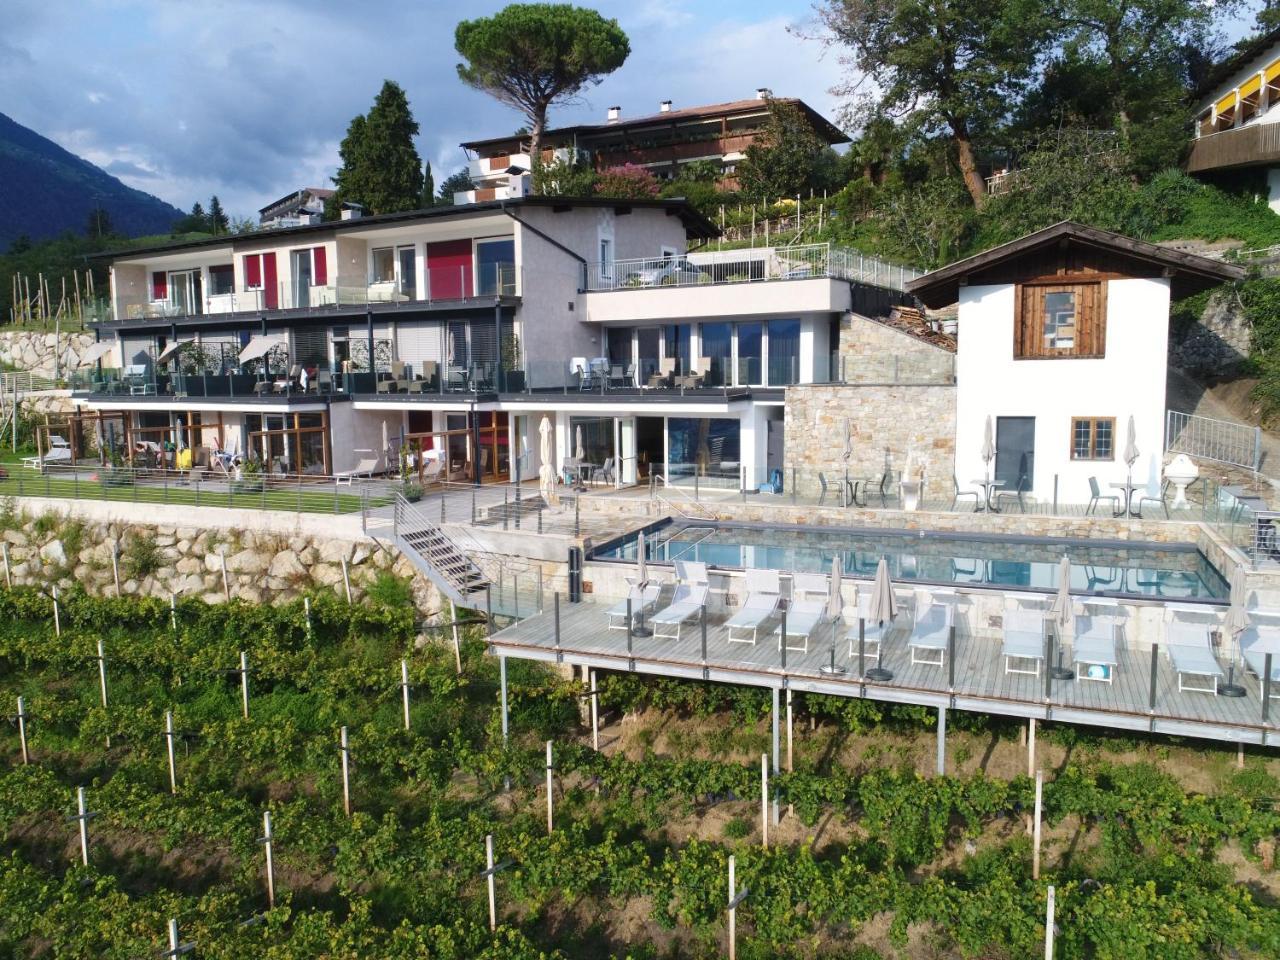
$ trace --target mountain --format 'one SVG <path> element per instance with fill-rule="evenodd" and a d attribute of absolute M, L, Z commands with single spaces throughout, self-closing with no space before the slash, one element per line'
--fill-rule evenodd
<path fill-rule="evenodd" d="M 0 114 L 0 251 L 6 250 L 14 239 L 25 233 L 36 241 L 69 230 L 83 234 L 91 211 L 98 205 L 108 213 L 112 227 L 118 233 L 134 236 L 167 232 L 183 212 L 160 199 L 133 188 L 35 132 Z"/>

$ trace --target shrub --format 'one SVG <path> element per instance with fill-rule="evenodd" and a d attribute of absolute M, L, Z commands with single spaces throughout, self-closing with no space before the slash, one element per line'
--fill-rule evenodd
<path fill-rule="evenodd" d="M 123 567 L 128 577 L 132 579 L 143 579 L 159 570 L 163 561 L 160 551 L 153 536 L 149 534 L 135 534 L 127 543 L 122 555 Z"/>
<path fill-rule="evenodd" d="M 599 175 L 596 185 L 596 194 L 599 196 L 620 199 L 652 199 L 659 195 L 659 184 L 653 174 L 645 168 L 629 163 L 622 166 L 607 169 Z"/>
<path fill-rule="evenodd" d="M 375 603 L 394 608 L 412 607 L 413 603 L 412 583 L 408 580 L 397 576 L 388 571 L 381 571 L 366 591 L 367 599 Z"/>
<path fill-rule="evenodd" d="M 726 838 L 733 839 L 740 839 L 749 835 L 753 828 L 753 823 L 750 819 L 743 817 L 738 817 L 727 822 L 724 826 L 723 833 Z"/>

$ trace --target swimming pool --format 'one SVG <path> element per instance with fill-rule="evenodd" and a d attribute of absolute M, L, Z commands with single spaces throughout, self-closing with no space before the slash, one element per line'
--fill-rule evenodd
<path fill-rule="evenodd" d="M 1056 591 L 1059 561 L 1065 552 L 1072 562 L 1072 591 L 1151 599 L 1222 601 L 1230 595 L 1227 580 L 1194 545 L 1100 540 L 1056 539 L 938 532 L 772 526 L 754 524 L 671 522 L 650 527 L 647 533 L 649 560 L 660 563 L 680 559 L 700 561 L 724 569 L 766 568 L 802 572 L 827 572 L 838 555 L 845 576 L 872 578 L 881 555 L 887 558 L 891 576 L 897 581 Z M 603 544 L 589 555 L 591 559 L 635 562 L 637 534 L 631 534 Z"/>

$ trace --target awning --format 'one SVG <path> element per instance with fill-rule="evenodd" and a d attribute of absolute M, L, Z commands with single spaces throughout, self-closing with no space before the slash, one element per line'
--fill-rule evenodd
<path fill-rule="evenodd" d="M 286 337 L 278 335 L 271 335 L 267 336 L 259 335 L 253 337 L 238 355 L 239 362 L 244 363 L 264 356 L 276 347 L 287 343 Z"/>
<path fill-rule="evenodd" d="M 175 341 L 167 345 L 156 358 L 156 364 L 160 365 L 165 363 L 176 355 L 185 342 Z"/>
<path fill-rule="evenodd" d="M 1224 115 L 1234 110 L 1236 99 L 1236 92 L 1233 90 L 1218 101 L 1215 106 L 1215 110 L 1218 115 Z"/>
<path fill-rule="evenodd" d="M 1240 85 L 1239 92 L 1241 101 L 1257 93 L 1261 87 L 1262 77 L 1260 73 L 1255 75 Z"/>
<path fill-rule="evenodd" d="M 91 345 L 81 356 L 78 366 L 82 367 L 90 365 L 97 362 L 105 357 L 116 347 L 116 341 L 101 341 Z"/>

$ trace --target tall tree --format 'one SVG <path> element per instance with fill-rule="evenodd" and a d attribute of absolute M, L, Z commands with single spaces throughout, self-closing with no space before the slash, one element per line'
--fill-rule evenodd
<path fill-rule="evenodd" d="M 468 62 L 457 64 L 458 75 L 464 82 L 523 112 L 530 125 L 530 152 L 535 166 L 541 163 L 541 145 L 549 107 L 571 102 L 578 94 L 621 66 L 630 52 L 629 40 L 615 20 L 603 18 L 597 11 L 564 4 L 511 4 L 493 16 L 458 23 L 455 32 L 455 50 Z"/>
<path fill-rule="evenodd" d="M 334 179 L 336 190 L 326 203 L 326 214 L 334 218 L 344 202 L 359 202 L 371 213 L 380 214 L 416 209 L 421 199 L 423 180 L 423 166 L 413 141 L 420 129 L 413 117 L 404 90 L 395 82 L 389 80 L 384 82 L 368 114 L 354 117 L 339 148 L 341 165 Z"/>
<path fill-rule="evenodd" d="M 90 211 L 86 226 L 86 236 L 92 239 L 97 239 L 109 236 L 113 233 L 113 228 L 108 211 L 99 206 Z"/>
<path fill-rule="evenodd" d="M 474 188 L 467 168 L 463 167 L 446 178 L 440 185 L 437 195 L 437 203 L 443 205 L 450 205 L 454 203 L 453 197 L 456 192 L 466 192 Z"/>
<path fill-rule="evenodd" d="M 213 195 L 210 201 L 208 217 L 211 232 L 215 234 L 223 234 L 228 232 L 230 222 L 217 195 Z"/>
<path fill-rule="evenodd" d="M 423 179 L 423 184 L 419 206 L 424 209 L 432 206 L 436 203 L 434 178 L 431 163 L 428 159 L 425 165 Z"/>
<path fill-rule="evenodd" d="M 816 162 L 826 145 L 817 135 L 805 113 L 794 104 L 779 100 L 769 99 L 769 117 L 761 136 L 746 148 L 744 160 L 738 164 L 736 173 L 743 190 L 751 196 L 765 199 L 792 196 L 810 186 Z"/>
<path fill-rule="evenodd" d="M 840 89 L 854 98 L 846 114 L 857 125 L 877 117 L 910 117 L 923 128 L 939 128 L 950 138 L 965 186 L 976 208 L 985 201 L 985 185 L 978 168 L 973 136 L 1000 121 L 1026 82 L 1053 33 L 1040 0 L 836 0 L 824 0 L 817 10 L 834 43 L 848 48 L 858 77 Z"/>

